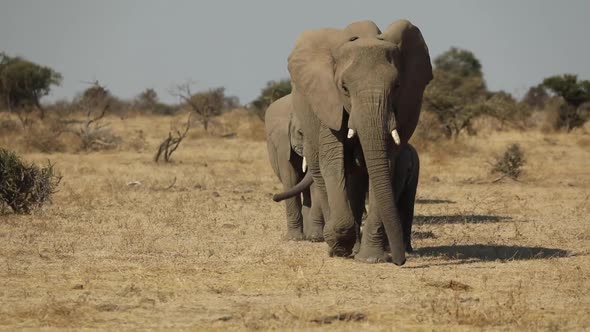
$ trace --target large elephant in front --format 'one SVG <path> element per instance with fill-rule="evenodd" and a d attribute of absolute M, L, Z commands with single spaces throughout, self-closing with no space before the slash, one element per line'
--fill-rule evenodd
<path fill-rule="evenodd" d="M 330 255 L 349 256 L 357 240 L 356 220 L 362 216 L 362 204 L 356 204 L 362 201 L 368 184 L 369 188 L 369 213 L 364 226 L 360 248 L 354 259 L 367 262 L 387 262 L 384 245 L 385 237 L 389 243 L 393 263 L 400 265 L 405 264 L 405 247 L 403 229 L 394 199 L 392 179 L 396 156 L 412 135 L 418 122 L 424 89 L 433 76 L 428 49 L 418 28 L 405 19 L 393 23 L 382 33 L 372 21 L 355 22 L 343 29 L 325 29 L 304 31 L 298 38 L 287 62 L 293 88 L 291 97 L 294 111 L 301 122 L 304 139 L 304 154 L 319 196 L 312 202 L 318 205 L 326 222 L 323 232 L 324 238 L 330 249 Z M 348 155 L 350 142 L 357 139 L 365 158 L 366 179 L 356 170 Z"/>

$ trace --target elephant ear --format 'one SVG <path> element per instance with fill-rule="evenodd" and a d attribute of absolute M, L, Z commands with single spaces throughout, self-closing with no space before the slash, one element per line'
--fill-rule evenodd
<path fill-rule="evenodd" d="M 396 118 L 401 139 L 406 142 L 410 139 L 418 123 L 424 90 L 433 77 L 432 70 L 428 48 L 419 29 L 410 22 L 406 20 L 398 20 L 393 23 L 382 33 L 381 38 L 389 41 L 399 46 L 401 53 L 399 70 L 400 72 L 400 90 L 399 97 L 395 106 L 396 112 Z"/>
<path fill-rule="evenodd" d="M 334 60 L 332 56 L 332 50 L 348 40 L 347 36 L 342 30 L 334 29 L 321 29 L 319 30 L 309 30 L 302 33 L 297 40 L 294 48 L 288 58 L 288 69 L 290 73 L 292 82 L 298 92 L 304 96 L 306 102 L 322 123 L 334 130 L 340 130 L 342 122 L 343 106 L 334 78 Z"/>
<path fill-rule="evenodd" d="M 381 32 L 376 24 L 372 21 L 368 20 L 356 22 L 350 24 L 344 28 L 344 32 L 351 36 L 364 37 L 373 37 L 381 34 Z"/>

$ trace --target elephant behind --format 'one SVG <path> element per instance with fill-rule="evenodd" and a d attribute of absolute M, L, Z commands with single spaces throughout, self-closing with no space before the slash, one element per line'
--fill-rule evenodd
<path fill-rule="evenodd" d="M 265 113 L 265 123 L 269 161 L 274 172 L 282 183 L 284 191 L 294 187 L 300 182 L 299 186 L 303 188 L 298 194 L 285 199 L 287 222 L 287 240 L 301 240 L 320 241 L 324 239 L 320 235 L 323 227 L 323 221 L 320 216 L 312 217 L 310 212 L 312 208 L 311 195 L 311 176 L 306 177 L 308 181 L 304 181 L 303 137 L 300 124 L 293 111 L 291 99 L 291 95 L 287 95 L 273 102 L 267 109 Z M 320 224 L 314 227 L 311 220 L 316 218 Z M 277 201 L 282 199 L 276 197 Z"/>

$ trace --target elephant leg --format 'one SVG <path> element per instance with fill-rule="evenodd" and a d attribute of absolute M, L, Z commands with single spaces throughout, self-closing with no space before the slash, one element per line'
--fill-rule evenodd
<path fill-rule="evenodd" d="M 411 236 L 413 221 L 414 214 L 415 196 L 416 190 L 408 190 L 403 193 L 400 198 L 398 208 L 402 224 L 403 234 L 404 243 L 406 252 L 411 253 L 413 252 L 413 248 L 411 242 Z"/>
<path fill-rule="evenodd" d="M 352 253 L 353 256 L 359 252 L 361 243 L 361 232 L 362 218 L 365 211 L 365 200 L 368 187 L 368 178 L 365 172 L 363 172 L 359 169 L 355 169 L 347 180 L 347 186 L 349 199 L 355 223 L 356 241 Z"/>
<path fill-rule="evenodd" d="M 369 211 L 363 227 L 362 238 L 359 252 L 355 256 L 355 260 L 368 263 L 378 263 L 387 262 L 388 259 L 384 249 L 384 245 L 386 241 L 386 238 L 383 225 L 377 212 L 374 188 L 369 185 Z"/>
<path fill-rule="evenodd" d="M 325 187 L 328 200 L 329 210 L 326 224 L 324 228 L 324 236 L 326 243 L 330 246 L 329 256 L 349 256 L 352 252 L 356 239 L 355 219 L 348 198 L 345 177 L 343 136 L 322 125 L 320 131 L 320 145 L 319 149 L 321 174 L 325 182 Z"/>
<path fill-rule="evenodd" d="M 322 242 L 324 239 L 323 233 L 324 225 L 324 216 L 321 207 L 319 194 L 316 187 L 315 182 L 308 190 L 304 191 L 304 200 L 303 209 L 307 209 L 307 218 L 304 214 L 304 226 L 303 230 L 305 239 L 314 242 Z M 310 205 L 305 204 L 309 200 Z"/>
<path fill-rule="evenodd" d="M 302 98 L 299 98 L 298 94 L 293 94 L 294 109 L 298 110 L 298 114 L 304 134 L 304 152 L 307 163 L 307 171 L 311 173 L 313 178 L 313 183 L 310 188 L 311 206 L 309 210 L 309 227 L 304 228 L 305 235 L 307 239 L 313 242 L 320 242 L 324 241 L 324 223 L 328 218 L 330 212 L 324 179 L 320 171 L 319 156 L 319 133 L 321 124 L 315 115 Z"/>
<path fill-rule="evenodd" d="M 310 227 L 310 217 L 311 201 L 311 197 L 310 188 L 306 189 L 302 192 L 302 207 L 301 212 L 302 210 L 303 224 L 303 230 L 304 238 L 307 239 L 307 233 Z"/>
<path fill-rule="evenodd" d="M 406 252 L 410 253 L 414 251 L 411 244 L 411 235 L 413 222 L 415 201 L 419 176 L 419 159 L 417 153 L 414 148 L 408 145 L 401 152 L 398 158 L 394 175 L 398 181 L 394 181 L 400 188 L 395 187 L 396 203 L 397 204 L 403 231 L 403 238 Z"/>
<path fill-rule="evenodd" d="M 293 240 L 298 241 L 303 240 L 303 225 L 302 204 L 300 195 L 296 196 L 285 200 L 287 220 L 287 234 L 286 236 L 287 240 Z M 284 190 L 292 188 L 301 178 L 291 163 L 287 161 L 288 164 L 284 165 L 281 169 L 281 178 Z"/>

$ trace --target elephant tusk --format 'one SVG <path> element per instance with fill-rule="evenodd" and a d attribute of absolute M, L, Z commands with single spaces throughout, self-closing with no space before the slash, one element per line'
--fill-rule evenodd
<path fill-rule="evenodd" d="M 306 172 L 307 168 L 307 164 L 306 159 L 307 158 L 303 157 L 302 166 L 302 171 L 305 172 Z"/>
<path fill-rule="evenodd" d="M 395 144 L 398 145 L 400 145 L 400 140 L 401 142 L 397 129 L 394 129 L 391 133 L 393 139 Z"/>
<path fill-rule="evenodd" d="M 354 137 L 355 136 L 355 132 L 354 129 L 349 129 L 348 131 L 347 138 L 350 139 Z"/>

